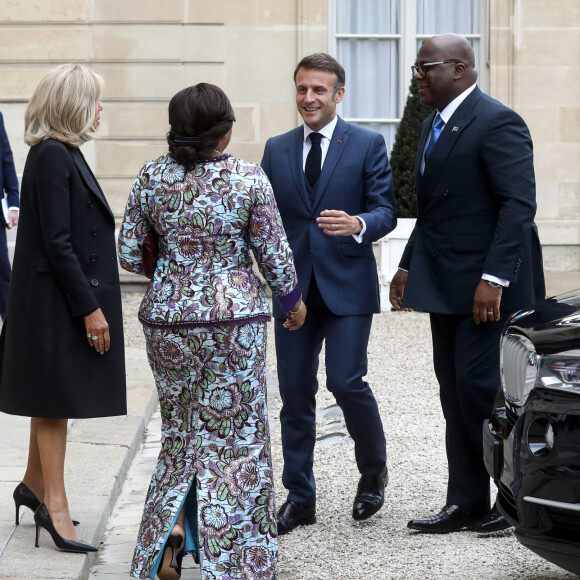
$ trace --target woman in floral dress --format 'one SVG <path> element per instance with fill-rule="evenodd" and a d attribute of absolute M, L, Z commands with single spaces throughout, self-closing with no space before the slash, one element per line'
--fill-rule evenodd
<path fill-rule="evenodd" d="M 176 93 L 169 105 L 169 153 L 144 165 L 134 183 L 119 236 L 119 257 L 123 269 L 143 274 L 142 245 L 150 229 L 156 231 L 159 253 L 155 271 L 140 307 L 139 316 L 144 328 L 148 356 L 158 389 L 162 418 L 162 448 L 147 496 L 131 572 L 134 577 L 180 578 L 180 558 L 171 562 L 173 536 L 185 537 L 185 552 L 199 556 L 203 580 L 225 579 L 272 580 L 278 577 L 276 526 L 265 383 L 266 322 L 269 318 L 269 307 L 261 282 L 252 269 L 252 251 L 262 275 L 288 315 L 287 328 L 294 331 L 303 324 L 306 309 L 301 299 L 292 256 L 269 182 L 259 166 L 222 153 L 230 140 L 234 115 L 228 98 L 217 86 L 202 83 Z"/>

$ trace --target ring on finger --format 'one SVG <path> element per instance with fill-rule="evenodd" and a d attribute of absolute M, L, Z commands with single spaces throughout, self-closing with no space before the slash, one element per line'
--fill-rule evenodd
<path fill-rule="evenodd" d="M 488 310 L 487 315 L 492 315 L 495 313 L 493 311 L 489 311 Z"/>
<path fill-rule="evenodd" d="M 334 224 L 334 230 L 336 230 L 338 226 L 336 225 L 338 224 Z"/>
<path fill-rule="evenodd" d="M 99 339 L 98 335 L 90 335 L 91 340 L 94 341 L 100 340 Z"/>

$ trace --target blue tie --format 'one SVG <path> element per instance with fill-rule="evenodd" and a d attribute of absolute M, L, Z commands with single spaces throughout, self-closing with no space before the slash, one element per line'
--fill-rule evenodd
<path fill-rule="evenodd" d="M 311 187 L 313 190 L 321 172 L 322 153 L 321 144 L 322 134 L 314 132 L 310 134 L 311 147 L 306 159 L 305 168 L 305 176 Z"/>
<path fill-rule="evenodd" d="M 427 159 L 435 145 L 445 124 L 445 123 L 438 113 L 432 127 L 430 140 L 424 155 L 424 159 L 427 160 Z"/>

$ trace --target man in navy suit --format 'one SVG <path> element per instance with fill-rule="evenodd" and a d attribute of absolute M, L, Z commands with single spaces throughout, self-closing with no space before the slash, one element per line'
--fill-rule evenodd
<path fill-rule="evenodd" d="M 18 192 L 18 184 L 13 157 L 8 138 L 5 129 L 2 115 L 0 112 L 0 156 L 1 160 L 0 169 L 0 188 L 1 200 L 6 194 L 8 213 L 6 226 L 4 226 L 4 218 L 0 219 L 0 315 L 4 320 L 11 270 L 7 246 L 6 231 L 6 227 L 10 228 L 18 224 L 19 201 Z"/>
<path fill-rule="evenodd" d="M 262 165 L 271 182 L 293 254 L 308 313 L 304 326 L 298 332 L 288 332 L 284 327 L 285 314 L 274 304 L 276 347 L 279 385 L 282 399 L 281 424 L 284 461 L 283 482 L 289 493 L 278 513 L 278 534 L 285 534 L 297 526 L 315 523 L 316 498 L 313 464 L 316 429 L 315 396 L 318 388 L 317 373 L 322 344 L 325 340 L 326 385 L 343 411 L 347 428 L 354 442 L 356 462 L 361 475 L 353 506 L 352 516 L 359 521 L 369 518 L 382 507 L 387 476 L 385 439 L 377 403 L 369 386 L 362 378 L 367 372 L 367 348 L 373 313 L 380 312 L 378 278 L 372 243 L 393 230 L 396 224 L 392 180 L 384 139 L 381 135 L 347 123 L 336 115 L 336 106 L 344 97 L 345 71 L 332 56 L 320 53 L 303 58 L 294 72 L 297 108 L 304 121 L 303 125 L 285 134 L 269 139 L 266 145 Z"/>
<path fill-rule="evenodd" d="M 413 72 L 418 82 L 421 102 L 436 110 L 422 125 L 416 159 L 415 174 L 418 203 L 418 219 L 391 284 L 390 300 L 395 309 L 415 309 L 430 313 L 435 371 L 440 387 L 441 402 L 446 424 L 446 449 L 449 469 L 446 504 L 437 515 L 411 520 L 407 527 L 428 533 L 446 533 L 466 528 L 479 532 L 495 531 L 508 527 L 506 520 L 490 504 L 490 481 L 483 462 L 481 422 L 490 416 L 500 380 L 499 369 L 499 343 L 503 325 L 510 313 L 545 297 L 540 243 L 534 221 L 536 202 L 532 141 L 526 124 L 515 112 L 481 92 L 476 83 L 477 75 L 473 49 L 465 38 L 451 33 L 428 39 L 420 49 Z"/>

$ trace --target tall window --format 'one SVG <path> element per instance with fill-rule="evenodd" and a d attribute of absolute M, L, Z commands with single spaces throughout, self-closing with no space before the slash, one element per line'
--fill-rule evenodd
<path fill-rule="evenodd" d="M 330 0 L 330 50 L 345 67 L 347 78 L 347 90 L 344 101 L 339 107 L 339 114 L 348 121 L 382 133 L 390 150 L 392 146 L 408 90 L 411 76 L 410 68 L 423 41 L 433 35 L 448 32 L 455 32 L 466 36 L 474 46 L 480 86 L 486 88 L 487 80 L 486 45 L 487 17 L 487 0 Z"/>

